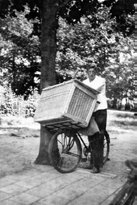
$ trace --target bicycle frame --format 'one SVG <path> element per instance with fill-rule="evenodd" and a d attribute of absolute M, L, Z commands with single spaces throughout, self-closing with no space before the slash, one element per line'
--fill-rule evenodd
<path fill-rule="evenodd" d="M 80 134 L 78 132 L 78 135 L 85 148 L 88 149 L 88 147 L 85 143 Z"/>
<path fill-rule="evenodd" d="M 70 129 L 64 128 L 63 129 L 59 129 L 53 136 L 49 144 L 49 154 L 50 160 L 56 170 L 57 169 L 59 172 L 64 173 L 68 173 L 74 171 L 78 166 L 78 165 L 82 159 L 83 163 L 85 159 L 86 161 L 87 159 L 88 154 L 91 154 L 92 159 L 93 157 L 93 163 L 94 161 L 94 147 L 98 146 L 98 142 L 93 148 L 92 144 L 92 140 L 87 146 L 87 144 L 82 136 L 82 134 L 77 131 L 77 130 L 69 128 Z M 105 163 L 109 153 L 109 143 L 107 143 L 107 145 L 104 157 L 103 158 L 103 163 Z M 57 147 L 57 141 L 58 143 L 58 148 L 60 151 L 57 150 L 59 157 L 60 158 L 56 157 L 57 154 L 54 152 L 56 151 L 55 147 Z M 84 154 L 85 158 L 84 159 L 82 154 Z M 83 150 L 81 149 L 84 148 Z"/>
<path fill-rule="evenodd" d="M 131 182 L 129 179 L 124 185 L 117 195 L 115 196 L 113 200 L 109 205 L 129 205 L 133 203 L 134 201 L 135 195 L 133 194 L 134 182 Z"/>
<path fill-rule="evenodd" d="M 133 178 L 129 178 L 125 184 L 124 184 L 122 188 L 116 195 L 109 205 L 132 205 L 134 203 L 135 195 L 134 189 L 135 185 L 137 178 L 136 180 L 136 176 L 135 174 Z M 131 169 L 131 172 L 129 173 L 133 173 L 135 169 L 135 168 L 132 163 L 132 161 L 130 162 L 131 161 L 127 161 L 125 162 L 129 162 L 125 164 Z"/>

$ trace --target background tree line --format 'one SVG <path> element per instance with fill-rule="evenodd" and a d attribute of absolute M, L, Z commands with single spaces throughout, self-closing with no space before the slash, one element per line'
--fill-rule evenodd
<path fill-rule="evenodd" d="M 121 31 L 117 31 L 116 27 L 117 25 L 116 18 L 111 18 L 110 12 L 110 8 L 102 5 L 102 7 L 98 8 L 96 12 L 86 17 L 81 17 L 80 21 L 76 24 L 68 24 L 67 21 L 60 17 L 59 20 L 59 26 L 57 32 L 57 44 L 56 67 L 56 82 L 59 83 L 71 79 L 76 71 L 78 71 L 76 76 L 79 80 L 83 80 L 86 76 L 86 66 L 89 66 L 93 60 L 97 66 L 97 72 L 105 77 L 107 81 L 107 97 L 114 102 L 109 106 L 117 109 L 117 103 L 123 98 L 128 95 L 133 101 L 134 92 L 135 88 L 133 82 L 134 82 L 133 55 L 134 45 L 132 32 L 130 31 L 133 26 L 133 15 L 129 15 L 128 18 L 129 27 L 126 34 Z M 16 95 L 22 95 L 25 99 L 37 89 L 39 92 L 40 84 L 40 65 L 41 61 L 40 44 L 40 40 L 39 35 L 35 33 L 35 23 L 40 24 L 39 20 L 35 18 L 32 20 L 28 20 L 26 16 L 30 14 L 29 6 L 25 6 L 24 12 L 19 12 L 15 11 L 15 15 L 13 18 L 8 14 L 5 19 L 0 19 L 1 26 L 0 31 L 0 57 L 1 85 L 8 84 Z"/>

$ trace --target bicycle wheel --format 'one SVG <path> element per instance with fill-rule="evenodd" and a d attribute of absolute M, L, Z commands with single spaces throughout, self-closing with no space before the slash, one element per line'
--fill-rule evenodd
<path fill-rule="evenodd" d="M 109 155 L 110 147 L 110 141 L 105 135 L 104 137 L 103 150 L 103 165 L 107 160 Z"/>
<path fill-rule="evenodd" d="M 49 157 L 51 162 L 55 169 L 62 173 L 69 173 L 75 170 L 77 167 L 81 159 L 82 155 L 82 150 L 79 138 L 78 138 L 76 133 L 72 130 L 73 131 L 67 129 L 63 130 L 60 130 L 56 133 L 53 136 L 49 144 Z"/>
<path fill-rule="evenodd" d="M 134 182 L 131 182 L 129 179 L 123 186 L 120 190 L 115 196 L 112 201 L 111 201 L 109 205 L 133 205 L 135 198 L 135 194 L 134 196 L 133 190 Z"/>

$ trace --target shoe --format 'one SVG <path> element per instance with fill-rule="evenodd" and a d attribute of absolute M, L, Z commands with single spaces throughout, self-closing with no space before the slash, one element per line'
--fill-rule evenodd
<path fill-rule="evenodd" d="M 86 156 L 85 158 L 82 158 L 81 160 L 82 164 L 84 162 L 85 164 L 87 160 Z"/>
<path fill-rule="evenodd" d="M 94 174 L 100 173 L 100 168 L 93 167 L 93 170 L 92 168 L 91 173 L 96 173 Z"/>
<path fill-rule="evenodd" d="M 93 165 L 90 164 L 85 162 L 86 163 L 80 163 L 79 167 L 85 169 L 93 169 Z"/>
<path fill-rule="evenodd" d="M 93 165 L 87 164 L 86 164 L 82 167 L 85 169 L 91 169 L 92 170 L 93 169 Z"/>

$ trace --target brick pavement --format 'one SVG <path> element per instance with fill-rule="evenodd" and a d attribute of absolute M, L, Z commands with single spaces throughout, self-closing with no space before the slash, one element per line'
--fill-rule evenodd
<path fill-rule="evenodd" d="M 103 205 L 107 205 L 112 199 L 117 191 L 123 184 L 116 176 L 105 173 L 95 174 L 91 174 L 88 170 L 77 169 L 75 172 L 67 174 L 62 174 L 56 171 L 53 167 L 49 166 L 39 165 L 33 165 L 32 168 L 15 174 L 9 175 L 0 179 L 0 205 L 31 205 L 29 204 L 37 205 L 67 205 L 65 204 L 72 205 L 99 205 L 99 204 Z"/>
<path fill-rule="evenodd" d="M 39 147 L 39 138 L 27 138 L 22 137 L 18 138 L 7 135 L 3 134 L 5 135 L 0 135 L 0 181 L 0 205 L 67 205 L 108 205 L 115 195 L 120 188 L 124 183 L 126 171 L 125 172 L 124 162 L 126 158 L 133 158 L 137 155 L 133 151 L 137 144 L 136 134 L 129 135 L 125 136 L 120 135 L 117 141 L 111 134 L 112 139 L 111 140 L 111 151 L 110 155 L 111 161 L 109 161 L 103 169 L 104 171 L 99 174 L 91 174 L 88 170 L 78 169 L 72 173 L 68 174 L 62 174 L 56 171 L 53 167 L 49 166 L 39 165 L 34 165 L 33 163 L 37 156 L 38 151 Z M 124 175 L 124 180 L 120 178 Z M 136 201 L 133 205 L 137 205 Z"/>

